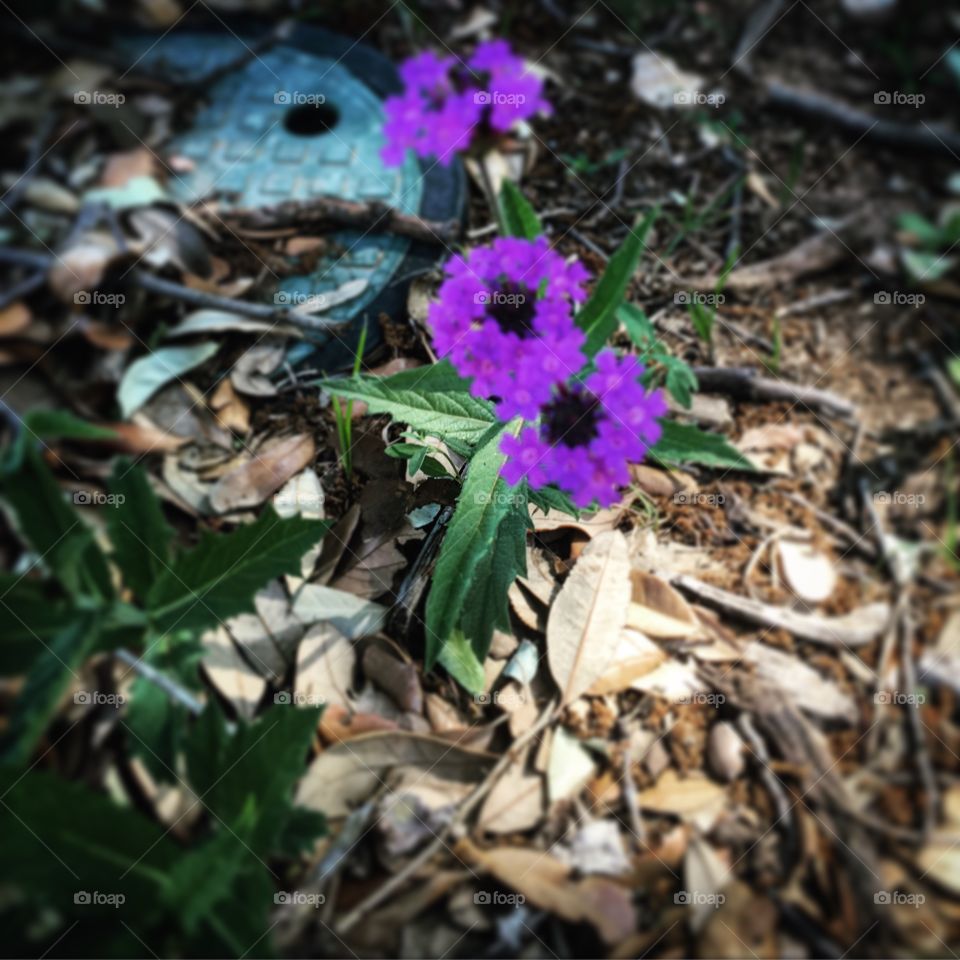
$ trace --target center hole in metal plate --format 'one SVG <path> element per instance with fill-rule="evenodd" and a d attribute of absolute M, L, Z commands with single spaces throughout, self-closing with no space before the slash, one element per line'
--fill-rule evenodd
<path fill-rule="evenodd" d="M 284 127 L 288 132 L 298 136 L 317 136 L 325 134 L 335 128 L 339 121 L 340 115 L 337 109 L 328 103 L 318 103 L 314 104 L 302 104 L 289 109 L 284 118 Z"/>

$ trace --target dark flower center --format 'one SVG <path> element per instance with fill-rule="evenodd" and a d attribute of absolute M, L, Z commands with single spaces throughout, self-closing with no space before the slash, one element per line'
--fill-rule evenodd
<path fill-rule="evenodd" d="M 535 297 L 522 285 L 508 282 L 487 295 L 486 314 L 497 323 L 504 333 L 512 333 L 522 338 L 530 337 L 533 333 L 533 323 L 535 312 Z"/>
<path fill-rule="evenodd" d="M 547 438 L 552 445 L 562 444 L 569 447 L 581 447 L 586 445 L 596 436 L 597 424 L 600 412 L 600 401 L 595 395 L 586 389 L 561 385 L 558 391 L 558 396 L 544 410 L 542 422 Z"/>

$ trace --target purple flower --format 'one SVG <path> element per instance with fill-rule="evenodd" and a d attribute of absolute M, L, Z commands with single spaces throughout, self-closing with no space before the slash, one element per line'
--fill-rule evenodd
<path fill-rule="evenodd" d="M 475 137 L 485 132 L 505 133 L 518 122 L 540 112 L 549 113 L 551 108 L 542 95 L 543 81 L 527 69 L 522 59 L 514 54 L 504 40 L 480 43 L 466 65 L 452 57 L 440 57 L 428 50 L 404 62 L 399 71 L 405 88 L 401 94 L 387 98 L 384 105 L 386 117 L 383 130 L 386 143 L 382 151 L 383 162 L 391 167 L 402 164 L 407 148 L 422 157 L 436 157 L 439 163 L 446 166 L 457 151 L 466 150 Z"/>
<path fill-rule="evenodd" d="M 503 478 L 512 485 L 526 479 L 534 489 L 552 484 L 567 492 L 576 506 L 585 508 L 594 502 L 607 507 L 616 501 L 618 488 L 630 482 L 628 463 L 639 461 L 660 436 L 661 428 L 657 419 L 666 413 L 666 404 L 660 391 L 646 392 L 638 380 L 644 367 L 633 357 L 618 358 L 612 351 L 604 351 L 596 357 L 596 369 L 583 383 L 561 384 L 554 389 L 551 399 L 542 408 L 539 425 L 524 427 L 518 436 L 506 434 L 500 448 L 508 458 L 502 470 Z"/>
<path fill-rule="evenodd" d="M 550 400 L 554 386 L 570 378 L 582 368 L 584 335 L 574 322 L 572 305 L 585 299 L 584 283 L 590 275 L 577 260 L 568 263 L 541 238 L 533 241 L 514 238 L 498 238 L 488 247 L 475 248 L 466 257 L 454 256 L 446 265 L 447 276 L 429 310 L 428 318 L 438 355 L 448 356 L 461 375 L 472 379 L 471 391 L 475 396 L 495 398 L 499 417 L 508 420 L 516 416 L 535 420 L 541 406 Z"/>

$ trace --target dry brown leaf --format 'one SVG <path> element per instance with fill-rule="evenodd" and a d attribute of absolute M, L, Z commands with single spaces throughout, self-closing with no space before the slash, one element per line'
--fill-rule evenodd
<path fill-rule="evenodd" d="M 241 656 L 226 628 L 220 625 L 214 630 L 208 631 L 201 640 L 204 649 L 202 665 L 212 684 L 235 708 L 242 717 L 252 720 L 266 687 L 265 681 Z"/>
<path fill-rule="evenodd" d="M 690 606 L 679 593 L 663 579 L 635 569 L 630 575 L 632 592 L 627 621 L 629 626 L 649 637 L 665 639 L 685 638 L 701 632 L 700 624 Z"/>
<path fill-rule="evenodd" d="M 257 343 L 246 351 L 237 361 L 229 377 L 237 391 L 245 395 L 262 397 L 275 396 L 277 391 L 268 376 L 281 364 L 285 355 L 285 345 L 281 343 Z"/>
<path fill-rule="evenodd" d="M 752 428 L 747 431 L 736 444 L 737 448 L 743 453 L 775 450 L 790 451 L 803 440 L 803 431 L 799 427 L 789 424 L 772 423 Z"/>
<path fill-rule="evenodd" d="M 396 731 L 361 735 L 346 744 L 333 746 L 322 752 L 311 764 L 300 783 L 296 804 L 334 817 L 346 815 L 353 804 L 365 800 L 379 787 L 385 771 L 392 767 L 412 765 L 430 771 L 433 775 L 460 782 L 476 782 L 482 779 L 497 758 L 494 754 L 466 749 L 438 737 Z"/>
<path fill-rule="evenodd" d="M 302 638 L 298 647 L 294 691 L 294 699 L 297 704 L 316 705 L 325 704 L 349 707 L 348 692 L 351 686 L 357 658 L 353 643 L 329 623 L 319 623 L 311 627 Z"/>
<path fill-rule="evenodd" d="M 323 712 L 320 722 L 320 735 L 327 744 L 341 743 L 367 734 L 394 731 L 398 729 L 398 722 L 377 714 L 357 711 L 339 704 L 331 704 Z"/>
<path fill-rule="evenodd" d="M 817 550 L 810 544 L 787 540 L 779 540 L 776 546 L 779 568 L 790 589 L 801 599 L 809 603 L 821 603 L 832 595 L 837 583 L 837 573 L 833 563 L 827 556 Z"/>
<path fill-rule="evenodd" d="M 543 514 L 538 508 L 530 504 L 530 516 L 536 531 L 540 533 L 565 528 L 571 528 L 579 530 L 590 536 L 615 529 L 623 511 L 617 508 L 603 509 L 591 514 L 582 513 L 579 519 L 573 517 L 558 510 L 550 510 L 547 514 Z"/>
<path fill-rule="evenodd" d="M 591 924 L 606 943 L 613 944 L 623 939 L 635 929 L 636 917 L 630 892 L 615 882 L 601 877 L 589 877 L 578 880 L 573 879 L 571 868 L 555 857 L 532 848 L 498 847 L 482 850 L 465 838 L 457 843 L 456 852 L 461 858 L 490 873 L 500 882 L 522 894 L 535 906 L 556 914 L 573 923 L 586 922 Z"/>
<path fill-rule="evenodd" d="M 700 774 L 692 774 L 682 778 L 674 769 L 668 769 L 660 777 L 654 786 L 637 794 L 637 803 L 640 808 L 662 814 L 672 814 L 687 822 L 691 822 L 702 828 L 711 826 L 726 804 L 726 794 L 723 788 Z"/>
<path fill-rule="evenodd" d="M 619 636 L 625 626 L 630 599 L 629 562 L 626 540 L 618 530 L 599 533 L 587 546 L 559 593 L 550 612 L 546 631 L 548 659 L 551 672 L 561 691 L 563 703 L 568 703 L 583 694 L 609 669 L 614 653 L 611 639 Z"/>
<path fill-rule="evenodd" d="M 478 820 L 478 828 L 493 833 L 512 833 L 530 829 L 538 824 L 544 813 L 543 777 L 539 774 L 525 772 L 528 751 L 524 751 L 523 755 L 507 767 L 488 795 L 482 807 Z"/>
<path fill-rule="evenodd" d="M 666 654 L 648 638 L 638 631 L 631 628 L 625 628 L 619 636 L 614 647 L 613 666 L 599 678 L 589 689 L 590 695 L 599 696 L 620 691 L 629 688 L 635 680 L 652 672 L 666 659 Z"/>
<path fill-rule="evenodd" d="M 243 435 L 248 434 L 250 427 L 250 410 L 248 405 L 236 392 L 229 378 L 224 378 L 217 387 L 210 401 L 211 408 L 215 413 L 218 420 L 224 428 Z"/>
<path fill-rule="evenodd" d="M 307 434 L 299 434 L 294 436 L 266 442 L 257 452 L 252 460 L 247 460 L 224 475 L 214 486 L 209 495 L 210 506 L 217 514 L 257 506 L 283 486 L 289 479 L 309 465 L 313 461 L 316 451 L 313 438 Z"/>
<path fill-rule="evenodd" d="M 364 674 L 392 697 L 399 707 L 405 711 L 416 713 L 421 713 L 423 709 L 423 694 L 418 672 L 413 662 L 402 660 L 376 642 L 372 642 L 364 652 L 362 662 Z"/>

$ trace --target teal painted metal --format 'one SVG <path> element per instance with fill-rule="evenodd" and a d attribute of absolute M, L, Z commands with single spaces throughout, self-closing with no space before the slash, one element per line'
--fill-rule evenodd
<path fill-rule="evenodd" d="M 214 83 L 188 129 L 171 140 L 167 151 L 187 157 L 194 165 L 191 172 L 172 175 L 169 187 L 174 196 L 186 203 L 214 195 L 231 194 L 235 206 L 256 207 L 328 194 L 352 200 L 378 201 L 414 214 L 421 209 L 422 179 L 417 162 L 412 157 L 400 168 L 387 168 L 380 162 L 382 107 L 379 97 L 334 57 L 323 56 L 291 46 L 276 46 Z M 361 294 L 317 316 L 318 321 L 341 323 L 356 316 L 377 299 L 402 263 L 411 243 L 407 239 L 380 233 L 340 232 L 328 235 L 332 249 L 310 274 L 279 279 L 275 289 L 282 301 L 293 306 L 307 298 L 328 296 L 351 280 L 367 282 Z M 236 59 L 249 50 L 243 41 L 230 35 L 172 34 L 166 37 L 129 39 L 124 45 L 131 60 L 152 71 L 186 80 L 203 75 Z"/>

